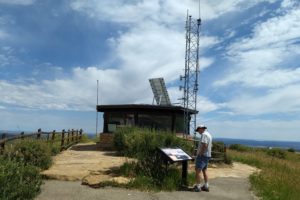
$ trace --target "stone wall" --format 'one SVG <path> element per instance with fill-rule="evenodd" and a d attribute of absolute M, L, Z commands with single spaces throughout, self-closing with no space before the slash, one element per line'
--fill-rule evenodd
<path fill-rule="evenodd" d="M 112 150 L 113 148 L 113 138 L 114 134 L 110 133 L 101 133 L 100 136 L 100 148 L 106 150 Z"/>

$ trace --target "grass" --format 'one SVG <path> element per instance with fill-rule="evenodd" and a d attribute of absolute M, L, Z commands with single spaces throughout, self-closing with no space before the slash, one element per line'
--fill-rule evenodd
<path fill-rule="evenodd" d="M 259 197 L 266 200 L 293 200 L 299 199 L 300 183 L 300 155 L 292 152 L 284 151 L 284 156 L 282 156 L 282 153 L 273 153 L 280 150 L 271 151 L 264 149 L 246 149 L 242 148 L 242 151 L 232 150 L 227 151 L 234 161 L 237 161 L 254 166 L 260 169 L 261 171 L 250 176 L 250 180 L 252 188 Z"/>
<path fill-rule="evenodd" d="M 86 143 L 95 142 L 93 143 L 99 142 L 99 135 L 98 137 L 96 136 L 92 138 L 88 137 L 88 135 L 87 134 L 83 134 L 81 138 L 80 143 Z"/>

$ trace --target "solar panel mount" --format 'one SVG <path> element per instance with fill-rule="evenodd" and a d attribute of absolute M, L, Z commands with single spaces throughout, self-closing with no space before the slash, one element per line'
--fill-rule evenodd
<path fill-rule="evenodd" d="M 156 100 L 157 105 L 171 105 L 171 102 L 168 93 L 165 83 L 164 79 L 162 78 L 153 78 L 149 79 L 149 80 L 154 96 L 155 101 Z"/>

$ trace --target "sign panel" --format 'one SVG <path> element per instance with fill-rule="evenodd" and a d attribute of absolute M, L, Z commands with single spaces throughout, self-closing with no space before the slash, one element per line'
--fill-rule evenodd
<path fill-rule="evenodd" d="M 185 152 L 181 149 L 179 148 L 160 148 L 161 151 L 173 161 L 175 162 L 179 161 L 192 160 L 192 157 L 191 157 Z"/>

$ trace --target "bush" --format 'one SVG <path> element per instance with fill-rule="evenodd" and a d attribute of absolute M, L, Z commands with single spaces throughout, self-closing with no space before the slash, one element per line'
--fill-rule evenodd
<path fill-rule="evenodd" d="M 281 159 L 285 159 L 287 155 L 286 151 L 282 150 L 284 149 L 275 148 L 273 149 L 271 149 L 267 150 L 267 155 Z"/>
<path fill-rule="evenodd" d="M 228 154 L 226 152 L 224 159 L 224 163 L 230 165 L 232 164 L 232 157 Z"/>
<path fill-rule="evenodd" d="M 24 165 L 24 163 L 21 163 L 7 159 L 1 158 L 0 156 L 0 199 L 11 200 L 22 199 L 26 200 L 27 199 L 33 199 L 38 194 L 40 190 L 40 186 L 42 182 L 41 176 L 39 175 L 39 171 L 36 167 L 28 165 Z"/>
<path fill-rule="evenodd" d="M 212 147 L 212 151 L 217 152 L 224 152 L 225 145 L 224 142 L 218 142 L 220 141 L 214 142 L 213 140 Z"/>
<path fill-rule="evenodd" d="M 50 144 L 49 146 L 51 154 L 51 156 L 55 156 L 56 155 L 59 153 L 60 153 L 60 145 Z"/>
<path fill-rule="evenodd" d="M 238 151 L 243 152 L 245 152 L 251 150 L 251 148 L 240 144 L 233 144 L 229 146 L 229 149 Z"/>
<path fill-rule="evenodd" d="M 295 153 L 295 149 L 294 148 L 290 148 L 286 151 L 293 153 Z"/>
<path fill-rule="evenodd" d="M 123 155 L 135 158 L 138 160 L 135 166 L 129 169 L 133 169 L 136 176 L 137 177 L 131 185 L 138 185 L 144 182 L 148 182 L 143 185 L 147 188 L 153 185 L 159 189 L 166 189 L 168 190 L 175 189 L 179 186 L 180 182 L 177 175 L 178 173 L 180 175 L 179 169 L 175 168 L 166 168 L 164 161 L 161 154 L 158 149 L 160 147 L 179 147 L 186 151 L 190 155 L 193 149 L 192 144 L 177 137 L 172 133 L 157 131 L 152 131 L 147 129 L 131 128 L 123 128 L 118 130 L 114 135 L 114 143 L 116 150 Z M 123 167 L 127 169 L 128 165 Z M 129 172 L 125 170 L 126 174 Z"/>
<path fill-rule="evenodd" d="M 11 149 L 5 152 L 6 157 L 17 162 L 21 162 L 25 164 L 26 165 L 32 165 L 37 167 L 41 169 L 46 169 L 50 167 L 52 163 L 51 153 L 51 149 L 49 147 L 45 142 L 36 140 L 22 140 L 13 145 Z"/>
<path fill-rule="evenodd" d="M 145 156 L 152 155 L 153 151 L 156 151 L 158 147 L 180 147 L 188 153 L 192 153 L 193 149 L 192 144 L 177 137 L 173 134 L 168 132 L 158 131 L 152 131 L 148 129 L 144 129 L 127 127 L 118 129 L 114 136 L 114 146 L 117 151 L 122 154 L 126 156 L 137 158 L 144 158 Z"/>

